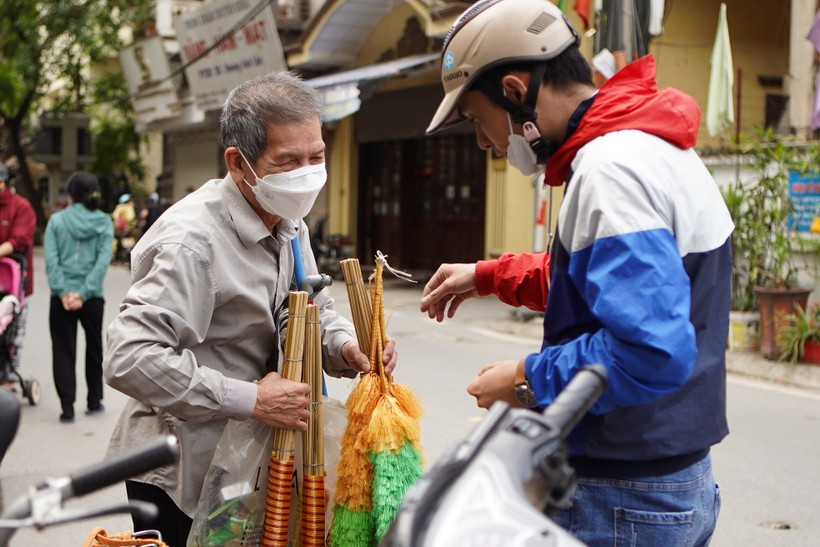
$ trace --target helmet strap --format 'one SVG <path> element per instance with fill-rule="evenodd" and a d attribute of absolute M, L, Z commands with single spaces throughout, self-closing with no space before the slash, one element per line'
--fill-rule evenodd
<path fill-rule="evenodd" d="M 513 121 L 518 124 L 524 124 L 530 122 L 528 126 L 529 131 L 525 131 L 525 136 L 531 148 L 535 153 L 539 163 L 545 163 L 554 147 L 550 142 L 540 135 L 534 123 L 538 115 L 535 109 L 541 84 L 546 70 L 546 63 L 538 63 L 533 67 L 524 103 L 520 105 L 515 103 L 508 98 L 499 87 L 491 84 L 484 78 L 478 78 L 474 85 L 476 89 L 482 92 L 492 101 L 500 106 L 509 113 Z"/>

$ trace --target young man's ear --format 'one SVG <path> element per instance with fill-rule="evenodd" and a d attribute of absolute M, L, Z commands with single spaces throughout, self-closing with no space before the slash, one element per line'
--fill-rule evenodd
<path fill-rule="evenodd" d="M 505 75 L 501 80 L 501 83 L 507 97 L 513 102 L 520 105 L 526 100 L 527 90 L 530 74 L 525 72 L 516 72 Z"/>

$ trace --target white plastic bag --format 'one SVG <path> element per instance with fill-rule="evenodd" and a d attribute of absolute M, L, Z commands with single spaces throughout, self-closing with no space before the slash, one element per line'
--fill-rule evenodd
<path fill-rule="evenodd" d="M 273 428 L 253 420 L 241 422 L 231 420 L 225 427 L 206 477 L 187 543 L 187 547 L 250 546 L 261 546 L 264 522 L 264 514 Z M 339 443 L 346 424 L 346 410 L 341 402 L 335 399 L 323 398 L 324 439 L 327 500 L 333 500 L 336 480 L 336 466 L 339 460 Z M 298 545 L 302 476 L 303 472 L 301 435 L 297 435 L 291 498 L 289 545 Z M 333 504 L 328 501 L 326 515 L 326 531 L 329 527 Z"/>

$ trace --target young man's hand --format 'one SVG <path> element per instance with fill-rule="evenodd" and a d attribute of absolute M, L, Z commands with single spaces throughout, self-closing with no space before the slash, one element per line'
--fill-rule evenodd
<path fill-rule="evenodd" d="M 442 323 L 446 310 L 447 318 L 453 318 L 458 308 L 466 299 L 478 296 L 475 276 L 476 264 L 442 264 L 424 288 L 423 294 L 420 304 L 420 312 L 427 313 L 430 318 Z"/>
<path fill-rule="evenodd" d="M 488 408 L 496 401 L 501 400 L 514 407 L 524 408 L 523 404 L 519 402 L 515 396 L 515 382 L 516 370 L 520 361 L 512 360 L 510 361 L 500 361 L 488 364 L 479 371 L 478 377 L 469 384 L 467 388 L 468 393 L 475 397 L 479 407 Z"/>

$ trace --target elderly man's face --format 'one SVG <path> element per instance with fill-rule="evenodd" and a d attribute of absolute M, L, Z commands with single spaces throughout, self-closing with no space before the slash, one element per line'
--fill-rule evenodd
<path fill-rule="evenodd" d="M 325 145 L 322 139 L 320 122 L 318 118 L 310 121 L 299 123 L 275 124 L 269 125 L 267 133 L 268 147 L 257 159 L 253 166 L 260 179 L 269 174 L 291 171 L 301 167 L 323 163 L 325 159 Z M 255 180 L 251 172 L 245 176 L 250 183 L 254 184 Z"/>
<path fill-rule="evenodd" d="M 278 221 L 279 217 L 267 213 L 259 204 L 251 186 L 257 185 L 254 174 L 263 179 L 266 175 L 291 171 L 312 165 L 325 163 L 325 145 L 322 139 L 320 119 L 316 118 L 308 121 L 276 124 L 269 124 L 267 132 L 268 147 L 249 167 L 235 146 L 225 150 L 225 159 L 232 177 L 243 195 L 270 229 Z"/>

